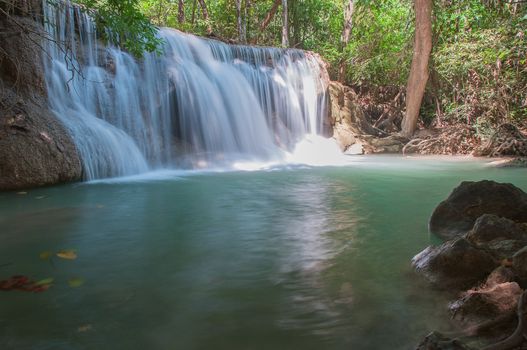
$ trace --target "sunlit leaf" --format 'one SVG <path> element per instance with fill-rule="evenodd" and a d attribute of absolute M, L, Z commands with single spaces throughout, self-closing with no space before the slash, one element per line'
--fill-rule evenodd
<path fill-rule="evenodd" d="M 71 287 L 76 288 L 74 287 L 79 287 L 83 285 L 85 281 L 81 278 L 73 278 L 68 280 L 68 285 Z"/>
<path fill-rule="evenodd" d="M 52 284 L 54 280 L 54 278 L 47 278 L 36 282 L 35 283 L 36 286 L 47 285 Z"/>
<path fill-rule="evenodd" d="M 92 328 L 93 328 L 91 324 L 87 324 L 85 325 L 79 326 L 77 329 L 78 332 L 86 332 L 92 330 Z"/>
<path fill-rule="evenodd" d="M 56 255 L 60 258 L 69 260 L 73 260 L 77 258 L 76 250 L 63 250 L 56 253 Z"/>

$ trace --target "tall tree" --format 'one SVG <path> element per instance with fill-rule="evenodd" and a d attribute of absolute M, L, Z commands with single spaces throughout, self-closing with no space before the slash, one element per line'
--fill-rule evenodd
<path fill-rule="evenodd" d="M 203 19 L 205 20 L 207 28 L 206 26 L 206 29 L 208 35 L 212 34 L 212 28 L 210 22 L 209 15 L 205 1 L 206 0 L 198 0 L 201 8 L 202 10 Z"/>
<path fill-rule="evenodd" d="M 289 37 L 288 16 L 288 11 L 287 0 L 282 0 L 282 47 L 286 47 L 285 48 L 289 47 Z"/>
<path fill-rule="evenodd" d="M 246 8 L 247 4 L 245 4 L 245 20 L 242 16 L 242 0 L 235 0 L 236 9 L 237 17 L 237 25 L 238 29 L 239 41 L 242 43 L 246 43 L 246 25 L 245 27 L 246 19 Z"/>
<path fill-rule="evenodd" d="M 407 84 L 406 107 L 406 113 L 403 119 L 401 134 L 406 137 L 411 137 L 416 128 L 420 109 L 425 90 L 429 75 L 428 65 L 432 47 L 432 10 L 433 0 L 414 0 L 415 16 L 415 33 L 413 55 L 410 73 Z"/>
<path fill-rule="evenodd" d="M 185 20 L 184 4 L 184 0 L 179 0 L 178 3 L 178 22 L 179 24 L 183 24 Z"/>
<path fill-rule="evenodd" d="M 259 38 L 259 37 L 264 31 L 270 23 L 274 17 L 278 9 L 282 2 L 282 0 L 275 0 L 272 7 L 271 8 L 264 19 L 260 24 L 259 26 L 259 30 L 256 37 L 254 37 L 253 44 L 256 44 Z"/>
<path fill-rule="evenodd" d="M 344 10 L 344 21 L 343 28 L 341 36 L 341 52 L 345 52 L 344 51 L 349 42 L 353 26 L 353 21 L 354 7 L 355 3 L 354 0 L 348 0 L 348 1 Z M 345 57 L 341 57 L 340 64 L 339 62 L 338 80 L 342 82 L 345 78 L 346 62 Z"/>

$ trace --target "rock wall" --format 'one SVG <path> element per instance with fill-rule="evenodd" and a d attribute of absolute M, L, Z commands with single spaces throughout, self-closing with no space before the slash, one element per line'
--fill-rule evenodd
<path fill-rule="evenodd" d="M 44 76 L 41 55 L 45 53 L 43 40 L 47 40 L 41 24 L 42 18 L 40 1 L 14 0 L 1 5 L 2 10 L 9 14 L 0 16 L 0 190 L 12 190 L 81 180 L 82 174 L 82 166 L 74 144 L 65 129 L 47 107 Z"/>
<path fill-rule="evenodd" d="M 329 85 L 329 118 L 331 126 L 333 130 L 333 135 L 342 150 L 348 153 L 400 153 L 407 141 L 405 138 L 394 135 L 387 136 L 387 133 L 375 128 L 368 122 L 363 109 L 360 104 L 359 98 L 353 89 L 338 82 L 332 81 Z"/>

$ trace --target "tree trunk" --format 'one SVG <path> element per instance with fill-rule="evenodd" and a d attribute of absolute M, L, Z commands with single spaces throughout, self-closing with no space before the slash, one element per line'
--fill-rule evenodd
<path fill-rule="evenodd" d="M 244 28 L 245 36 L 245 43 L 249 42 L 248 41 L 248 38 L 250 38 L 250 26 L 251 20 L 250 22 L 251 14 L 251 0 L 245 0 L 244 14 L 245 16 Z"/>
<path fill-rule="evenodd" d="M 341 53 L 343 53 L 345 49 L 349 42 L 353 26 L 353 22 L 354 4 L 355 6 L 354 0 L 349 0 L 345 8 L 344 13 L 344 22 L 343 29 L 341 37 Z M 341 60 L 339 66 L 338 75 L 338 79 L 341 83 L 345 80 L 346 62 L 345 57 L 341 57 Z"/>
<path fill-rule="evenodd" d="M 203 19 L 205 20 L 207 26 L 206 30 L 208 35 L 212 34 L 212 28 L 210 24 L 208 11 L 207 8 L 205 1 L 206 0 L 198 0 L 201 8 L 202 10 Z"/>
<path fill-rule="evenodd" d="M 183 24 L 185 20 L 184 5 L 184 0 L 179 0 L 178 3 L 178 22 L 179 24 Z"/>
<path fill-rule="evenodd" d="M 193 3 L 192 11 L 191 22 L 193 28 L 194 28 L 195 20 L 195 15 L 197 3 L 197 0 L 194 0 Z"/>
<path fill-rule="evenodd" d="M 289 47 L 289 38 L 288 17 L 288 11 L 287 0 L 282 0 L 282 19 L 283 17 L 282 24 L 282 47 L 286 48 Z"/>
<path fill-rule="evenodd" d="M 264 19 L 260 24 L 259 26 L 259 30 L 257 35 L 254 39 L 253 44 L 256 44 L 260 36 L 270 23 L 274 17 L 280 4 L 282 3 L 282 0 L 275 0 L 272 7 L 269 11 Z"/>
<path fill-rule="evenodd" d="M 242 0 L 235 0 L 237 19 L 237 25 L 239 38 L 239 42 L 241 43 L 245 43 L 246 41 L 245 36 L 244 25 L 244 21 L 242 17 Z"/>
<path fill-rule="evenodd" d="M 416 19 L 415 30 L 414 49 L 410 73 L 407 84 L 406 107 L 406 113 L 403 119 L 401 134 L 406 137 L 411 137 L 416 129 L 419 112 L 424 94 L 429 74 L 428 70 L 428 66 L 432 45 L 432 25 L 431 21 L 432 5 L 432 0 L 414 0 L 415 14 Z"/>

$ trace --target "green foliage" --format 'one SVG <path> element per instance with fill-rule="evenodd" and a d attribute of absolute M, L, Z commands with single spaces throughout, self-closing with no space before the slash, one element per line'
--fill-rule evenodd
<path fill-rule="evenodd" d="M 501 2 L 485 2 L 472 0 L 457 1 L 451 6 L 436 7 L 435 31 L 436 35 L 432 69 L 436 77 L 435 85 L 431 93 L 435 94 L 443 108 L 443 119 L 450 123 L 461 122 L 474 125 L 481 134 L 485 135 L 492 125 L 507 121 L 521 122 L 526 120 L 527 72 L 526 60 L 527 48 L 524 31 L 527 23 L 525 6 L 514 6 Z"/>
<path fill-rule="evenodd" d="M 407 78 L 412 53 L 413 21 L 413 15 L 410 1 L 390 0 L 359 3 L 357 7 L 351 41 L 345 51 L 345 58 L 348 62 L 349 69 L 348 74 L 348 80 L 353 84 L 364 83 L 377 85 L 404 84 Z"/>
<path fill-rule="evenodd" d="M 121 45 L 133 54 L 140 57 L 146 51 L 151 52 L 159 49 L 162 40 L 157 37 L 157 28 L 150 22 L 149 18 L 142 13 L 139 8 L 139 0 L 79 0 L 78 2 L 94 12 L 93 13 L 99 26 L 105 28 L 101 32 L 105 35 L 107 40 Z"/>

